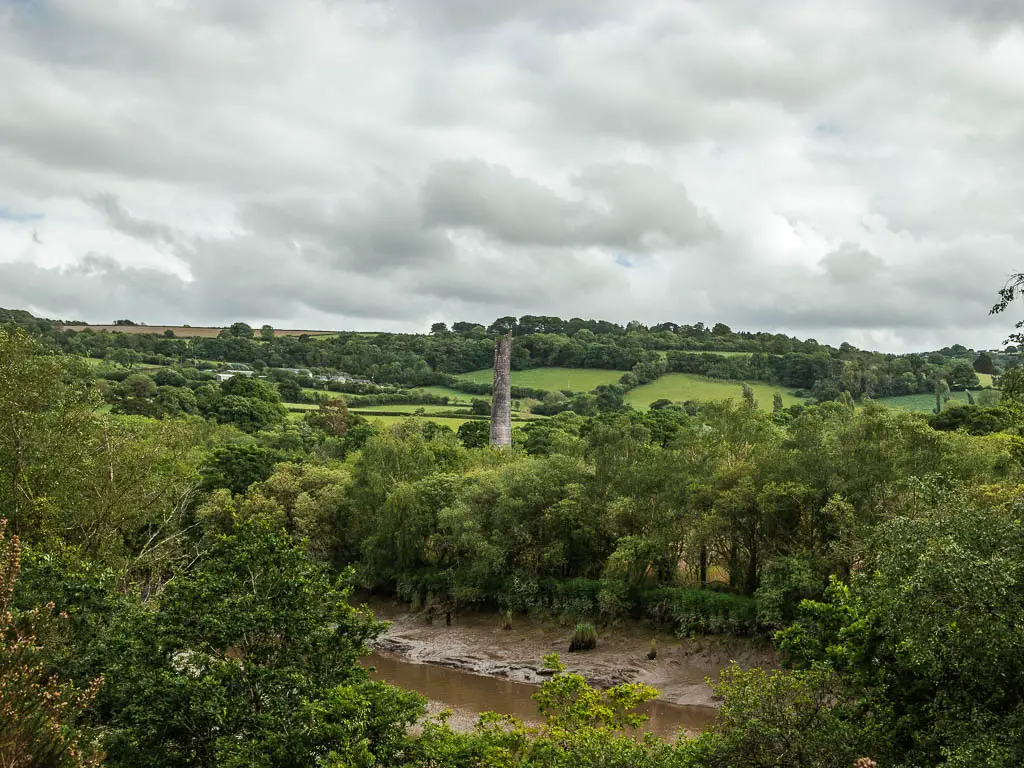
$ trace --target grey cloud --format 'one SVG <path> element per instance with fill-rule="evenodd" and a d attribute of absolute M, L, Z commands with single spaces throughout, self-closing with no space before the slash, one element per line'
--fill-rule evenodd
<path fill-rule="evenodd" d="M 660 247 L 682 246 L 714 235 L 715 226 L 689 200 L 684 186 L 660 175 L 651 168 L 621 163 L 589 166 L 571 177 L 576 188 L 590 194 L 574 199 L 565 198 L 535 181 L 514 175 L 508 168 L 475 161 L 446 161 L 435 166 L 424 187 L 424 218 L 427 225 L 475 228 L 505 243 L 576 247 L 601 247 L 645 251 Z"/>
<path fill-rule="evenodd" d="M 1021 70 L 1024 59 L 1020 1 L 978 0 L 749 3 L 604 0 L 302 0 L 290 3 L 205 0 L 99 2 L 36 0 L 0 10 L 0 204 L 43 214 L 39 223 L 0 220 L 0 304 L 37 307 L 58 316 L 204 322 L 242 319 L 416 330 L 433 319 L 486 321 L 507 313 L 576 314 L 620 320 L 724 321 L 735 327 L 787 329 L 834 343 L 849 338 L 895 349 L 960 342 L 985 346 L 1000 341 L 1012 320 L 986 315 L 995 290 L 1019 263 L 1024 234 Z"/>
<path fill-rule="evenodd" d="M 594 24 L 614 13 L 617 5 L 613 0 L 532 0 L 477 2 L 473 0 L 434 0 L 428 3 L 417 0 L 387 0 L 385 4 L 395 16 L 411 15 L 429 28 L 451 33 L 478 33 L 516 22 L 554 32 L 576 31 Z"/>
<path fill-rule="evenodd" d="M 109 193 L 99 193 L 86 200 L 104 214 L 109 224 L 115 229 L 129 235 L 140 239 L 159 243 L 172 244 L 176 239 L 175 234 L 172 228 L 162 223 L 149 221 L 135 217 L 125 210 L 117 196 Z"/>
<path fill-rule="evenodd" d="M 847 284 L 863 282 L 870 279 L 885 279 L 886 266 L 883 260 L 877 256 L 855 244 L 847 242 L 825 256 L 820 262 L 829 278 L 839 284 Z"/>
<path fill-rule="evenodd" d="M 424 263 L 435 269 L 443 268 L 451 259 L 450 243 L 442 233 L 423 230 L 419 208 L 409 198 L 368 196 L 366 199 L 325 206 L 323 200 L 311 199 L 253 203 L 241 211 L 240 221 L 254 236 L 266 241 L 297 242 L 343 269 L 378 273 L 412 263 Z"/>

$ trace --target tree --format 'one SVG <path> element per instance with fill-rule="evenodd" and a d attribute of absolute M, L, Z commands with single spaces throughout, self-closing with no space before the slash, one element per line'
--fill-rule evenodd
<path fill-rule="evenodd" d="M 406 739 L 405 731 L 424 711 L 420 696 L 371 681 L 357 661 L 369 641 L 383 630 L 370 613 L 348 605 L 349 589 L 331 580 L 290 537 L 256 516 L 238 523 L 231 533 L 217 537 L 210 550 L 193 569 L 169 583 L 156 610 L 136 610 L 123 618 L 109 644 L 112 661 L 101 703 L 112 721 L 106 749 L 112 766 L 265 766 L 269 768 L 320 765 L 393 765 Z"/>
<path fill-rule="evenodd" d="M 934 413 L 937 414 L 941 413 L 944 405 L 951 399 L 950 387 L 946 380 L 941 378 L 937 378 L 934 383 L 934 391 L 936 402 Z"/>
<path fill-rule="evenodd" d="M 131 368 L 140 358 L 139 354 L 134 350 L 124 347 L 116 349 L 109 353 L 108 358 L 110 361 L 123 367 Z"/>
<path fill-rule="evenodd" d="M 322 430 L 331 437 L 340 437 L 345 435 L 349 428 L 350 416 L 346 402 L 341 398 L 332 398 L 319 403 L 318 410 L 306 413 L 306 420 L 313 426 Z"/>
<path fill-rule="evenodd" d="M 160 386 L 183 387 L 187 385 L 187 378 L 179 371 L 169 367 L 165 367 L 158 370 L 152 377 L 155 383 Z"/>
<path fill-rule="evenodd" d="M 8 329 L 0 328 L 0 515 L 8 519 L 14 532 L 24 536 L 43 527 L 42 509 L 48 497 L 61 487 L 72 489 L 79 487 L 72 480 L 91 447 L 81 436 L 93 432 L 95 409 L 100 403 L 85 365 L 79 360 L 46 353 L 41 345 L 20 328 Z"/>
<path fill-rule="evenodd" d="M 247 444 L 231 444 L 214 449 L 200 469 L 203 480 L 203 487 L 207 490 L 225 488 L 236 494 L 244 493 L 249 486 L 270 476 L 278 459 L 274 452 L 259 446 Z"/>
<path fill-rule="evenodd" d="M 472 420 L 462 423 L 458 430 L 457 435 L 461 443 L 467 448 L 481 448 L 488 445 L 490 434 L 490 427 L 488 421 L 478 420 Z"/>
<path fill-rule="evenodd" d="M 1024 290 L 1024 273 L 1013 273 L 1007 280 L 1003 288 L 998 291 L 999 300 L 991 307 L 989 315 L 1003 313 Z M 1024 333 L 1010 333 L 1005 343 L 1013 342 L 1018 345 L 1024 345 Z M 1015 323 L 1014 328 L 1019 329 L 1024 328 L 1024 319 Z"/>
<path fill-rule="evenodd" d="M 491 405 L 489 401 L 481 398 L 474 398 L 471 400 L 470 413 L 477 415 L 489 415 L 491 412 Z"/>
<path fill-rule="evenodd" d="M 625 408 L 624 393 L 623 389 L 617 385 L 599 385 L 594 391 L 596 408 L 600 412 L 617 412 Z"/>
<path fill-rule="evenodd" d="M 291 375 L 280 378 L 277 382 L 277 386 L 281 399 L 286 402 L 297 403 L 302 402 L 303 393 L 302 388 L 297 378 Z"/>
<path fill-rule="evenodd" d="M 971 388 L 976 388 L 980 386 L 980 382 L 973 366 L 965 360 L 956 360 L 950 368 L 948 376 L 949 386 L 954 389 L 961 390 Z"/>
<path fill-rule="evenodd" d="M 512 316 L 504 316 L 496 319 L 486 330 L 489 335 L 502 336 L 510 332 L 515 335 L 518 328 L 518 322 L 516 318 Z"/>
<path fill-rule="evenodd" d="M 994 379 L 995 387 L 1001 392 L 1002 398 L 1006 400 L 1020 403 L 1024 403 L 1024 366 L 1017 366 L 1006 370 L 1000 375 Z"/>
<path fill-rule="evenodd" d="M 914 489 L 915 502 L 870 533 L 862 566 L 848 585 L 834 579 L 824 602 L 804 602 L 799 621 L 776 638 L 787 662 L 799 669 L 832 668 L 839 677 L 838 705 L 847 711 L 845 717 L 875 746 L 872 755 L 883 765 L 1015 766 L 1024 764 L 1024 637 L 1018 629 L 1024 618 L 1024 535 L 1018 507 L 1010 503 L 976 501 L 970 493 L 922 483 Z"/>
<path fill-rule="evenodd" d="M 434 336 L 445 336 L 449 334 L 448 326 L 443 322 L 436 322 L 431 325 L 430 330 L 430 334 Z"/>
<path fill-rule="evenodd" d="M 235 338 L 250 339 L 254 338 L 254 331 L 252 327 L 246 323 L 242 322 L 235 322 L 228 329 L 230 336 Z"/>
<path fill-rule="evenodd" d="M 843 708 L 836 706 L 837 695 L 841 689 L 838 680 L 825 669 L 790 672 L 757 668 L 745 671 L 734 665 L 723 672 L 714 690 L 724 703 L 710 729 L 694 741 L 682 745 L 680 750 L 687 759 L 683 764 L 709 768 L 775 768 L 779 766 L 799 766 L 803 768 L 848 768 L 865 750 L 863 733 L 845 715 Z"/>
<path fill-rule="evenodd" d="M 103 681 L 97 678 L 86 690 L 77 690 L 47 668 L 42 649 L 30 624 L 43 618 L 53 605 L 31 611 L 18 622 L 14 617 L 12 598 L 20 566 L 21 547 L 17 536 L 6 538 L 6 520 L 0 519 L 0 766 L 49 766 L 53 768 L 83 768 L 100 765 L 103 755 L 77 730 L 77 722 Z"/>
<path fill-rule="evenodd" d="M 280 394 L 273 384 L 251 376 L 237 375 L 220 383 L 220 389 L 223 394 L 255 399 L 268 403 L 277 404 L 281 402 Z"/>
<path fill-rule="evenodd" d="M 994 357 L 988 352 L 982 351 L 978 356 L 973 363 L 973 367 L 976 372 L 992 375 L 997 375 L 999 371 L 997 363 Z"/>
<path fill-rule="evenodd" d="M 260 330 L 260 335 L 262 340 L 267 342 L 272 341 L 275 337 L 275 332 L 273 327 L 268 324 L 264 324 Z"/>
<path fill-rule="evenodd" d="M 128 377 L 114 388 L 111 394 L 114 412 L 131 415 L 142 415 L 156 417 L 160 415 L 160 408 L 154 401 L 157 394 L 157 386 L 155 382 L 150 376 L 143 374 L 135 374 Z"/>
<path fill-rule="evenodd" d="M 248 433 L 255 433 L 283 423 L 287 417 L 287 410 L 279 403 L 269 402 L 260 398 L 235 395 L 223 395 L 216 398 L 207 411 L 207 415 L 211 415 L 221 424 L 231 424 Z"/>

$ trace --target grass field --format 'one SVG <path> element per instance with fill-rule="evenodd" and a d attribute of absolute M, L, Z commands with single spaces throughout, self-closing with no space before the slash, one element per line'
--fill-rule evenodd
<path fill-rule="evenodd" d="M 432 416 L 414 417 L 403 415 L 380 415 L 368 414 L 353 410 L 353 413 L 357 413 L 368 421 L 375 424 L 381 424 L 387 426 L 398 423 L 410 418 L 423 418 L 449 427 L 456 432 L 463 422 L 464 423 L 470 419 L 466 419 Z M 289 410 L 288 417 L 289 420 L 301 420 L 304 416 L 304 411 Z"/>
<path fill-rule="evenodd" d="M 468 409 L 464 406 L 450 405 L 425 405 L 403 404 L 391 404 L 387 405 L 381 405 L 350 408 L 351 412 L 372 411 L 379 412 L 412 413 L 421 409 L 428 414 L 433 414 L 453 411 L 454 410 L 462 410 L 468 413 Z"/>
<path fill-rule="evenodd" d="M 725 357 L 748 356 L 754 354 L 750 352 L 734 351 L 697 350 L 691 349 L 686 349 L 684 350 L 674 350 L 676 351 L 694 354 L 714 354 Z M 667 357 L 668 354 L 668 350 L 659 350 L 657 353 L 663 358 Z"/>
<path fill-rule="evenodd" d="M 717 380 L 690 374 L 672 373 L 663 376 L 655 381 L 632 390 L 626 396 L 626 401 L 636 408 L 646 408 L 650 403 L 660 399 L 667 399 L 677 402 L 692 400 L 714 401 L 732 398 L 738 400 L 742 398 L 742 389 L 739 382 Z M 769 410 L 773 407 L 773 394 L 779 391 L 786 406 L 802 403 L 806 400 L 791 396 L 785 389 L 768 384 L 753 382 L 749 383 L 761 408 Z"/>
<path fill-rule="evenodd" d="M 565 389 L 577 392 L 589 392 L 601 384 L 616 384 L 624 372 L 611 370 L 550 367 L 545 367 L 524 371 L 512 371 L 511 376 L 511 385 L 555 391 Z M 483 369 L 465 374 L 461 374 L 459 378 L 478 383 L 491 383 L 493 378 L 493 369 Z"/>
<path fill-rule="evenodd" d="M 401 422 L 413 417 L 398 415 L 380 415 L 360 414 L 370 422 L 387 426 Z M 436 423 L 449 427 L 456 432 L 462 424 L 469 420 L 465 419 L 442 417 L 432 417 L 426 416 L 420 417 Z"/>
<path fill-rule="evenodd" d="M 923 393 L 919 394 L 880 398 L 876 401 L 891 408 L 908 411 L 932 413 L 935 407 L 935 398 L 933 394 Z M 951 392 L 951 400 L 967 404 L 966 392 Z M 974 392 L 975 396 L 979 393 Z"/>
<path fill-rule="evenodd" d="M 993 377 L 991 374 L 977 373 L 977 375 L 980 381 L 980 385 L 982 388 L 989 387 L 993 387 Z"/>
<path fill-rule="evenodd" d="M 443 397 L 448 396 L 453 403 L 460 402 L 468 404 L 475 398 L 489 400 L 489 395 L 473 395 L 453 389 L 441 386 L 426 386 L 422 387 L 416 387 L 411 391 Z"/>

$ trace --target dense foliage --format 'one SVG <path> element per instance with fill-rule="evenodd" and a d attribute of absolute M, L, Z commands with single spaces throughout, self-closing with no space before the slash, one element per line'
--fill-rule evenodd
<path fill-rule="evenodd" d="M 322 402 L 301 420 L 285 418 L 295 378 L 239 375 L 220 382 L 145 335 L 67 334 L 20 315 L 0 331 L 0 518 L 9 521 L 0 564 L 0 665 L 28 670 L 24 679 L 5 672 L 0 705 L 18 714 L 0 729 L 0 747 L 28 744 L 36 724 L 50 733 L 67 766 L 103 759 L 111 766 L 760 766 L 849 766 L 866 755 L 886 766 L 1020 765 L 1023 744 L 1024 447 L 1014 370 L 1003 370 L 1004 401 L 942 409 L 933 416 L 904 413 L 852 398 L 769 412 L 755 408 L 751 394 L 736 402 L 670 404 L 640 413 L 621 407 L 621 389 L 597 390 L 589 416 L 574 409 L 516 428 L 513 451 L 489 451 L 472 426 L 455 432 L 422 418 L 383 428 L 364 423 L 339 400 Z M 636 706 L 655 694 L 643 685 L 597 691 L 549 660 L 555 674 L 536 696 L 545 721 L 539 728 L 489 715 L 473 733 L 457 733 L 437 719 L 408 730 L 425 712 L 420 697 L 371 681 L 357 661 L 382 626 L 349 604 L 353 586 L 397 596 L 414 608 L 553 614 L 591 639 L 618 621 L 652 622 L 682 634 L 775 635 L 787 669 L 728 671 L 719 685 L 723 713 L 709 733 L 674 745 L 632 734 Z M 884 366 L 918 358 L 922 377 L 953 368 L 962 352 L 891 359 L 721 328 L 571 326 L 554 318 L 505 318 L 491 327 L 436 328 L 431 337 L 288 339 L 233 326 L 214 360 L 244 348 L 255 369 L 265 354 L 322 349 L 351 371 L 408 370 L 393 379 L 407 382 L 442 369 L 426 352 L 491 347 L 486 333 L 512 327 L 531 361 L 552 336 L 591 351 L 604 344 L 640 375 L 725 360 L 764 368 L 768 377 L 795 376 L 778 360 L 804 355 L 816 381 L 869 381 Z M 166 355 L 179 365 L 141 373 L 131 355 L 96 372 L 61 349 Z M 58 711 L 37 707 L 31 693 L 50 690 L 70 703 Z M 694 339 L 711 349 L 753 353 L 705 360 Z M 391 397 L 394 391 L 359 383 L 361 397 Z M 199 345 L 206 342 L 161 338 L 158 343 Z"/>

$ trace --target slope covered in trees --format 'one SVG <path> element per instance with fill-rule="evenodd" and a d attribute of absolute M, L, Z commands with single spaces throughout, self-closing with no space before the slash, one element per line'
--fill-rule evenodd
<path fill-rule="evenodd" d="M 847 766 L 868 755 L 883 765 L 1014 766 L 1024 761 L 1024 668 L 1019 627 L 1024 620 L 1024 447 L 1019 390 L 1008 372 L 1001 403 L 947 408 L 929 418 L 851 399 L 763 411 L 750 394 L 725 403 L 690 403 L 633 411 L 606 389 L 593 394 L 589 415 L 572 409 L 514 428 L 512 451 L 491 452 L 466 428 L 455 433 L 421 417 L 385 427 L 364 423 L 340 400 L 319 402 L 300 419 L 288 419 L 284 406 L 297 384 L 290 374 L 221 380 L 179 361 L 143 372 L 121 362 L 107 379 L 63 349 L 93 341 L 20 317 L 0 330 L 0 518 L 8 522 L 3 553 L 0 664 L 29 670 L 25 679 L 4 675 L 0 708 L 16 726 L 0 730 L 0 755 L 60 765 L 162 766 L 197 765 L 590 766 Z M 433 605 L 486 612 L 541 613 L 574 624 L 649 623 L 686 635 L 727 634 L 774 638 L 787 664 L 783 671 L 730 671 L 721 682 L 722 716 L 708 734 L 674 744 L 629 738 L 632 707 L 652 694 L 641 685 L 597 692 L 577 676 L 559 673 L 537 694 L 547 722 L 538 730 L 493 718 L 468 735 L 432 722 L 412 736 L 407 727 L 424 714 L 420 697 L 369 680 L 357 661 L 381 626 L 348 603 L 353 587 L 396 596 L 417 610 Z M 38 709 L 39 680 L 67 699 L 59 712 Z M 405 396 L 375 385 L 351 384 L 350 400 Z M 25 737 L 31 724 L 50 729 L 51 741 Z M 146 356 L 109 333 L 101 342 Z M 837 350 L 844 371 L 861 353 Z M 300 348 L 344 342 L 289 340 Z M 400 337 L 402 344 L 433 342 L 434 337 Z"/>
<path fill-rule="evenodd" d="M 147 362 L 228 361 L 260 367 L 342 371 L 380 383 L 417 386 L 458 384 L 457 376 L 490 367 L 495 334 L 511 331 L 515 338 L 511 368 L 521 371 L 544 367 L 581 368 L 621 372 L 619 385 L 627 391 L 669 372 L 694 374 L 711 378 L 766 383 L 823 400 L 836 398 L 845 390 L 856 400 L 933 392 L 936 380 L 945 380 L 954 392 L 981 386 L 975 372 L 991 374 L 1018 363 L 1016 354 L 977 353 L 957 344 L 931 353 L 895 355 L 863 351 L 844 343 L 837 348 L 780 334 L 737 332 L 724 325 L 663 323 L 649 328 L 636 322 L 623 326 L 603 321 L 530 316 L 500 318 L 488 327 L 469 323 L 435 324 L 431 335 L 340 333 L 324 339 L 307 336 L 277 337 L 268 325 L 259 333 L 244 323 L 236 323 L 215 338 L 181 338 L 160 334 L 131 334 L 60 331 L 61 325 L 0 309 L 0 319 L 7 317 L 44 334 L 66 352 L 87 357 L 105 358 L 123 351 Z"/>

